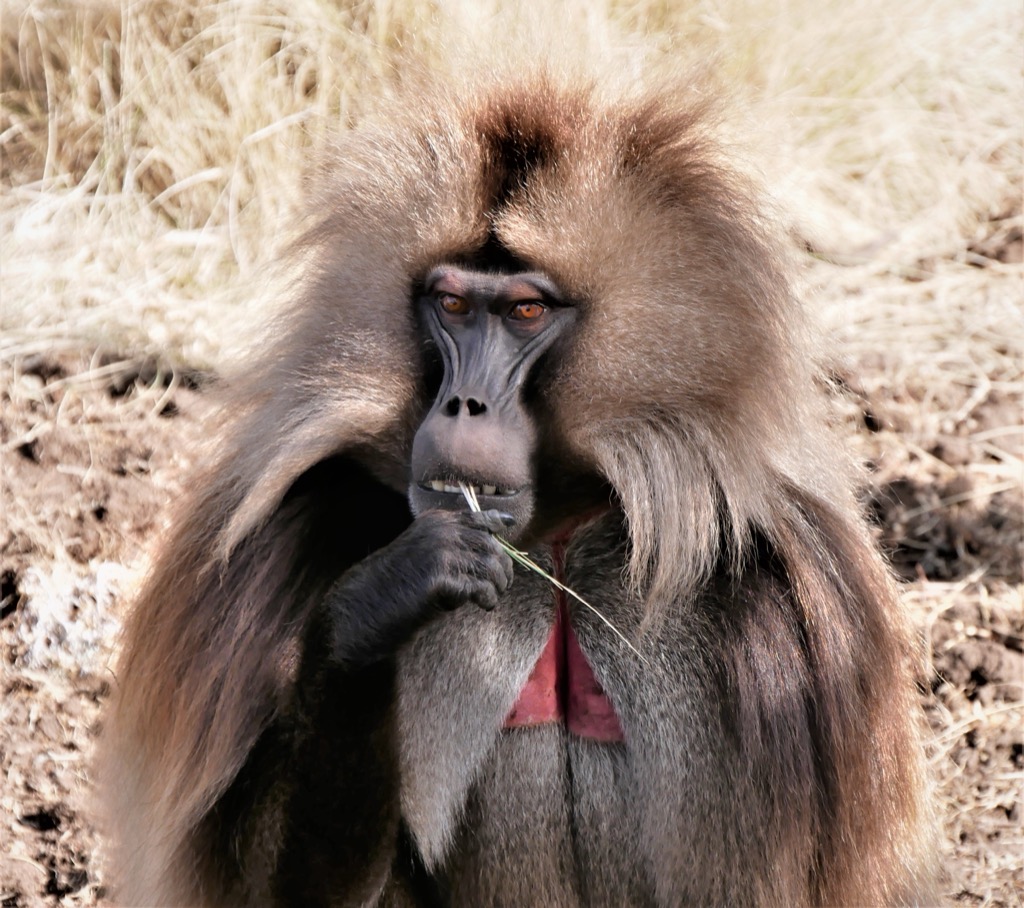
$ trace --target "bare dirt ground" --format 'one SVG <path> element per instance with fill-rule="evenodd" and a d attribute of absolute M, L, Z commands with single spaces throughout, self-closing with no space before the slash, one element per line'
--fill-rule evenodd
<path fill-rule="evenodd" d="M 164 506 L 188 480 L 189 451 L 211 413 L 203 377 L 162 372 L 151 363 L 125 362 L 68 352 L 10 358 L 0 372 L 0 430 L 3 525 L 0 531 L 0 660 L 4 695 L 0 705 L 0 854 L 0 907 L 105 904 L 102 842 L 90 817 L 89 766 L 103 703 L 113 681 L 109 665 L 120 615 L 144 566 L 146 550 L 160 530 Z M 1024 885 L 1021 781 L 1024 776 L 1024 619 L 1021 606 L 1022 507 L 1018 489 L 979 487 L 977 465 L 985 461 L 984 439 L 1014 435 L 1019 449 L 1019 403 L 993 387 L 974 401 L 969 415 L 921 458 L 887 457 L 887 451 L 902 444 L 897 430 L 901 408 L 926 405 L 857 372 L 836 377 L 835 398 L 854 445 L 876 465 L 865 499 L 905 586 L 905 598 L 930 652 L 920 694 L 929 725 L 929 758 L 935 782 L 949 905 L 1018 906 Z"/>
<path fill-rule="evenodd" d="M 104 903 L 99 860 L 101 845 L 90 817 L 89 761 L 98 730 L 99 711 L 113 679 L 108 666 L 122 605 L 129 597 L 148 544 L 160 526 L 161 511 L 187 477 L 185 456 L 207 407 L 190 382 L 157 373 L 150 364 L 93 361 L 72 355 L 22 358 L 5 367 L 0 378 L 0 430 L 3 527 L 0 531 L 0 653 L 3 693 L 0 703 L 0 771 L 5 779 L 0 802 L 0 905 L 6 908 L 41 905 L 93 905 Z"/>

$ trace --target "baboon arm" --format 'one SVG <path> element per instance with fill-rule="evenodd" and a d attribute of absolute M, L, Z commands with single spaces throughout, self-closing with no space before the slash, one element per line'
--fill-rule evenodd
<path fill-rule="evenodd" d="M 490 534 L 504 523 L 494 512 L 476 514 L 433 511 L 423 514 L 393 540 L 355 564 L 331 585 L 309 617 L 297 675 L 278 712 L 249 755 L 244 767 L 216 806 L 207 825 L 217 835 L 210 852 L 243 853 L 235 876 L 246 882 L 258 877 L 270 851 L 275 853 L 274 898 L 319 905 L 343 894 L 342 903 L 362 904 L 380 890 L 394 861 L 399 833 L 399 780 L 394 701 L 396 651 L 423 625 L 451 609 L 495 602 L 511 580 L 511 565 Z"/>
<path fill-rule="evenodd" d="M 280 904 L 363 904 L 374 898 L 383 886 L 395 859 L 399 834 L 399 779 L 394 707 L 395 676 L 393 659 L 382 659 L 358 669 L 332 664 L 326 657 L 323 612 L 312 624 L 306 655 L 308 667 L 304 668 L 289 770 L 291 785 L 284 814 L 286 818 L 277 865 L 276 896 Z"/>

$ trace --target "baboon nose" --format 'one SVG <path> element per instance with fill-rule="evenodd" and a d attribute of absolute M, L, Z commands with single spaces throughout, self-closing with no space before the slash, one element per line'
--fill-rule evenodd
<path fill-rule="evenodd" d="M 463 408 L 468 416 L 478 416 L 484 414 L 487 410 L 487 404 L 475 398 L 469 397 L 463 399 L 458 396 L 454 396 L 446 402 L 444 409 L 447 415 L 452 416 L 458 416 Z"/>

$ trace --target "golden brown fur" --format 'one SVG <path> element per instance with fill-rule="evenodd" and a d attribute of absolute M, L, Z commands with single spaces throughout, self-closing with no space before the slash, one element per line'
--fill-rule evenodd
<path fill-rule="evenodd" d="M 620 621 L 640 639 L 697 617 L 710 623 L 738 747 L 776 791 L 778 816 L 749 815 L 751 828 L 775 822 L 793 861 L 763 868 L 765 890 L 751 892 L 750 904 L 904 904 L 926 897 L 922 873 L 928 844 L 905 626 L 890 582 L 852 502 L 844 460 L 823 431 L 800 316 L 749 187 L 720 163 L 701 108 L 666 90 L 608 95 L 599 87 L 541 75 L 455 97 L 439 89 L 383 111 L 378 120 L 344 139 L 324 169 L 330 177 L 312 200 L 314 222 L 294 254 L 308 261 L 302 285 L 275 328 L 275 341 L 232 390 L 226 411 L 235 413 L 218 455 L 181 507 L 127 626 L 106 736 L 105 768 L 118 851 L 119 897 L 127 904 L 254 903 L 274 889 L 289 781 L 269 774 L 261 805 L 229 834 L 243 881 L 231 879 L 208 851 L 218 846 L 211 818 L 267 731 L 294 707 L 305 629 L 337 568 L 323 541 L 334 521 L 359 527 L 367 513 L 346 513 L 347 487 L 326 491 L 316 511 L 288 491 L 332 457 L 350 457 L 392 488 L 405 490 L 411 440 L 426 405 L 410 289 L 432 266 L 481 247 L 491 238 L 555 280 L 581 307 L 581 325 L 541 403 L 565 450 L 609 481 L 630 533 Z M 746 607 L 707 611 L 747 576 L 758 591 L 758 551 L 782 578 Z M 399 901 L 399 883 L 388 889 L 389 854 L 373 852 L 360 898 L 384 888 Z M 787 786 L 802 790 L 807 772 L 818 778 L 817 805 L 785 807 Z M 392 802 L 366 815 L 367 825 L 393 830 L 399 806 Z M 367 734 L 387 754 L 400 734 L 388 720 Z M 344 755 L 338 771 L 363 772 L 357 755 Z M 794 725 L 811 724 L 807 748 L 795 743 Z"/>

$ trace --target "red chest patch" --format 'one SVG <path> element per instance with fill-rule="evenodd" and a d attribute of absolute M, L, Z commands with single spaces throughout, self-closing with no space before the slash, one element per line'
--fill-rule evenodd
<path fill-rule="evenodd" d="M 509 728 L 564 722 L 571 733 L 580 737 L 606 742 L 624 741 L 624 735 L 618 718 L 611 703 L 598 682 L 568 620 L 566 594 L 558 589 L 556 595 L 557 608 L 555 622 L 546 645 L 512 709 L 505 720 L 504 727 Z M 555 545 L 555 575 L 561 579 L 563 546 Z"/>

